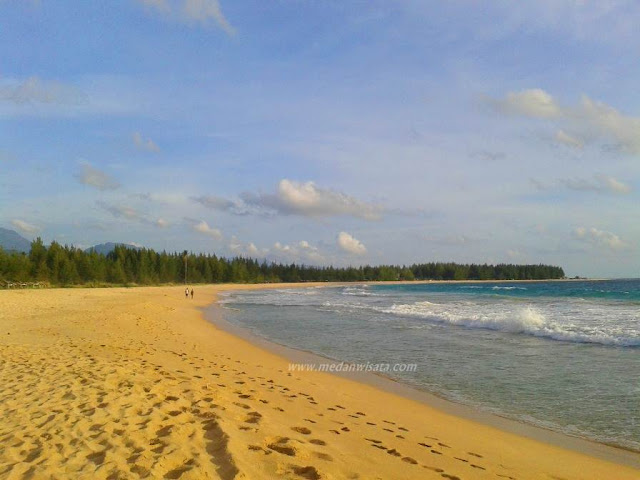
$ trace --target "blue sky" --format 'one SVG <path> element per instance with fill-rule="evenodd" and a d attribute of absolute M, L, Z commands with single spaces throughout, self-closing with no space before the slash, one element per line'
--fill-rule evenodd
<path fill-rule="evenodd" d="M 363 1 L 121 0 L 110 2 L 0 1 L 0 225 L 32 238 L 36 236 L 83 247 L 107 241 L 131 242 L 158 249 L 199 251 L 319 264 L 408 263 L 428 261 L 550 263 L 563 266 L 568 274 L 610 277 L 640 274 L 639 240 L 640 112 L 637 60 L 639 42 L 640 4 L 634 1 Z"/>

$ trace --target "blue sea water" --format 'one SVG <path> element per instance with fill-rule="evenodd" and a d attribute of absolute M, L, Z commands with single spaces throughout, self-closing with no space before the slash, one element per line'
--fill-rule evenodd
<path fill-rule="evenodd" d="M 504 416 L 571 434 L 640 451 L 640 279 L 626 280 L 516 283 L 387 284 L 233 292 L 227 293 L 222 300 L 226 319 L 273 341 L 347 362 L 395 363 L 414 363 L 419 368 L 415 372 L 387 373 L 400 381 L 447 398 Z"/>

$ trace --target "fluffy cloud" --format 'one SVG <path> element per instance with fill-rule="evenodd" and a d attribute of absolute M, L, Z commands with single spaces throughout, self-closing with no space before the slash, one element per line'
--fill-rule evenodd
<path fill-rule="evenodd" d="M 561 114 L 561 110 L 551 95 L 541 89 L 530 89 L 519 92 L 512 92 L 508 93 L 505 99 L 496 101 L 496 106 L 505 113 L 516 114 L 532 117 L 545 118 L 557 117 Z"/>
<path fill-rule="evenodd" d="M 562 130 L 558 130 L 554 136 L 554 140 L 557 142 L 573 148 L 581 149 L 584 145 L 582 141 L 577 138 L 572 136 L 568 134 Z"/>
<path fill-rule="evenodd" d="M 592 191 L 600 193 L 627 194 L 631 192 L 632 187 L 612 177 L 604 175 L 596 175 L 593 180 L 575 179 L 567 179 L 561 180 L 561 183 L 568 188 L 572 190 L 585 191 Z"/>
<path fill-rule="evenodd" d="M 640 154 L 640 117 L 633 117 L 624 115 L 614 108 L 602 102 L 595 101 L 584 95 L 576 106 L 563 107 L 559 105 L 550 94 L 541 89 L 532 89 L 519 92 L 509 92 L 504 99 L 493 101 L 494 105 L 502 112 L 533 118 L 540 118 L 553 119 L 570 130 L 582 132 L 584 138 L 600 139 L 607 142 L 612 142 L 622 150 L 632 154 Z M 574 147 L 581 147 L 583 142 L 577 138 L 568 134 L 560 128 L 555 135 L 555 140 Z"/>
<path fill-rule="evenodd" d="M 274 260 L 279 261 L 290 261 L 306 263 L 322 263 L 325 259 L 317 247 L 311 245 L 308 241 L 303 240 L 299 242 L 291 245 L 276 242 L 269 253 Z"/>
<path fill-rule="evenodd" d="M 259 249 L 255 244 L 251 242 L 247 244 L 242 243 L 236 236 L 233 236 L 230 241 L 228 246 L 230 251 L 235 255 L 255 258 L 258 257 L 265 257 L 268 252 L 268 249 Z"/>
<path fill-rule="evenodd" d="M 38 233 L 41 229 L 36 226 L 19 219 L 12 219 L 11 224 L 19 230 L 25 233 L 30 234 L 34 234 Z"/>
<path fill-rule="evenodd" d="M 277 262 L 286 263 L 292 262 L 310 264 L 321 264 L 326 262 L 326 258 L 321 254 L 318 248 L 303 240 L 296 243 L 288 244 L 284 244 L 280 242 L 275 242 L 271 248 L 259 248 L 253 243 L 244 243 L 240 241 L 234 235 L 229 244 L 229 250 L 235 255 L 257 258 L 262 258 Z"/>
<path fill-rule="evenodd" d="M 119 187 L 120 185 L 116 180 L 109 175 L 95 168 L 88 163 L 81 163 L 81 171 L 76 176 L 76 177 L 80 183 L 96 188 L 102 191 L 107 190 L 113 190 Z"/>
<path fill-rule="evenodd" d="M 594 132 L 608 139 L 612 139 L 625 151 L 635 154 L 640 154 L 640 117 L 635 117 L 625 116 L 612 107 L 601 102 L 594 101 L 584 96 L 577 110 L 571 120 L 578 123 L 582 121 L 586 122 L 588 127 L 594 130 Z"/>
<path fill-rule="evenodd" d="M 145 138 L 138 132 L 134 132 L 132 136 L 134 144 L 138 149 L 147 151 L 152 152 L 159 152 L 160 150 L 158 146 L 149 138 Z"/>
<path fill-rule="evenodd" d="M 381 208 L 364 202 L 340 192 L 321 188 L 311 181 L 303 183 L 284 179 L 279 182 L 276 194 L 243 194 L 243 199 L 245 203 L 253 206 L 267 209 L 285 215 L 298 215 L 310 217 L 351 216 L 368 220 L 378 220 L 381 216 Z"/>
<path fill-rule="evenodd" d="M 197 24 L 208 25 L 212 19 L 220 28 L 230 35 L 235 35 L 235 30 L 223 14 L 218 0 L 137 0 L 150 9 L 189 24 L 195 23 Z"/>
<path fill-rule="evenodd" d="M 242 201 L 228 199 L 223 197 L 212 195 L 207 196 L 191 197 L 192 200 L 208 208 L 231 213 L 237 215 L 247 215 L 253 213 L 260 213 L 258 209 L 254 208 Z"/>
<path fill-rule="evenodd" d="M 103 209 L 115 217 L 124 219 L 130 221 L 153 226 L 159 228 L 165 228 L 169 226 L 169 223 L 165 220 L 161 218 L 155 219 L 155 220 L 144 214 L 132 207 L 124 205 L 114 205 L 102 201 L 98 201 L 97 204 Z"/>
<path fill-rule="evenodd" d="M 626 248 L 627 244 L 617 235 L 613 233 L 597 229 L 593 227 L 589 228 L 583 227 L 579 227 L 575 229 L 573 233 L 576 238 L 580 240 L 599 247 L 603 247 L 610 250 L 620 250 Z"/>
<path fill-rule="evenodd" d="M 73 86 L 53 81 L 45 81 L 35 76 L 27 79 L 21 82 L 0 85 L 0 100 L 17 104 L 49 104 L 80 105 L 87 102 L 87 98 L 85 94 Z"/>
<path fill-rule="evenodd" d="M 128 206 L 116 205 L 112 205 L 98 200 L 97 204 L 105 210 L 110 213 L 117 218 L 122 218 L 133 221 L 144 222 L 144 216 L 139 212 L 133 208 Z"/>
<path fill-rule="evenodd" d="M 364 255 L 367 251 L 365 246 L 358 240 L 354 237 L 348 233 L 343 231 L 339 233 L 337 240 L 338 246 L 344 251 L 352 254 L 359 255 Z"/>
<path fill-rule="evenodd" d="M 192 224 L 192 229 L 197 232 L 211 237 L 219 241 L 223 237 L 222 233 L 219 229 L 210 227 L 205 221 L 201 221 Z"/>

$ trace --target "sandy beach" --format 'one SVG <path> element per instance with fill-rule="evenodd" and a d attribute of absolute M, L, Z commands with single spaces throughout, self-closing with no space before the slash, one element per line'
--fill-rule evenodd
<path fill-rule="evenodd" d="M 640 471 L 631 466 L 640 456 L 626 451 L 627 465 L 596 457 L 460 417 L 414 398 L 408 398 L 362 383 L 325 373 L 289 371 L 287 359 L 218 328 L 204 318 L 201 309 L 215 301 L 217 292 L 225 289 L 262 288 L 266 286 L 221 285 L 196 287 L 194 300 L 184 298 L 184 286 L 99 289 L 0 290 L 0 478 L 13 479 L 124 479 L 139 478 L 202 479 L 478 479 L 638 479 Z"/>

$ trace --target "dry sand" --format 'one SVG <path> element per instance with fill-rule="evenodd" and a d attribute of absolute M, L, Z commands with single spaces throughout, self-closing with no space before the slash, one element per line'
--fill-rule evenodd
<path fill-rule="evenodd" d="M 127 289 L 62 289 L 0 292 L 0 478 L 66 479 L 70 478 L 107 479 L 166 478 L 197 479 L 393 479 L 639 479 L 640 471 L 526 438 L 437 410 L 427 405 L 347 379 L 316 372 L 288 372 L 286 360 L 219 329 L 204 320 L 198 308 L 211 303 L 219 290 L 244 288 L 236 285 L 197 287 L 194 300 L 185 300 L 183 287 L 158 287 Z"/>

